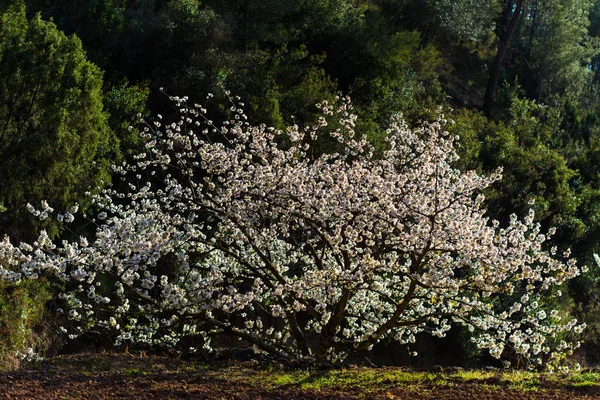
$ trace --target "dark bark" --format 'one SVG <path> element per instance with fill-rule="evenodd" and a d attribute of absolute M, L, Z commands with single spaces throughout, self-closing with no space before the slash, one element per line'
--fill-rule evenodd
<path fill-rule="evenodd" d="M 499 40 L 498 47 L 490 73 L 483 103 L 483 109 L 486 116 L 490 118 L 493 96 L 497 88 L 502 66 L 506 53 L 518 24 L 527 0 L 505 0 L 502 18 L 503 26 Z"/>
<path fill-rule="evenodd" d="M 292 311 L 287 313 L 287 317 L 292 333 L 293 338 L 301 353 L 305 357 L 312 356 L 312 351 L 310 347 L 307 339 L 305 335 L 297 321 L 296 313 Z"/>

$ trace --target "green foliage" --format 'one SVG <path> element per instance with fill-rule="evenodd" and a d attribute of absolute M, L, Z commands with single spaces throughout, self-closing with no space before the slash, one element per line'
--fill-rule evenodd
<path fill-rule="evenodd" d="M 125 76 L 132 82 L 149 82 L 151 88 L 163 87 L 170 94 L 201 98 L 208 91 L 218 96 L 225 89 L 242 97 L 251 107 L 250 118 L 279 127 L 310 120 L 314 112 L 314 104 L 340 91 L 352 95 L 360 112 L 370 115 L 361 128 L 376 141 L 381 141 L 382 121 L 386 121 L 390 113 L 401 110 L 418 116 L 424 108 L 435 108 L 444 98 L 437 80 L 442 60 L 436 47 L 423 45 L 417 32 L 392 28 L 377 8 L 368 2 L 356 2 L 348 0 L 276 1 L 216 1 L 176 0 L 165 2 L 119 2 L 111 0 L 96 0 L 91 3 L 78 0 L 71 0 L 66 8 L 44 0 L 29 0 L 28 4 L 45 15 L 54 17 L 61 29 L 78 34 L 90 50 L 91 59 L 107 70 L 108 81 L 114 86 Z M 158 96 L 150 96 L 150 108 L 157 108 L 165 103 Z M 283 121 L 281 115 L 295 115 L 295 121 Z M 148 59 L 147 63 L 138 63 L 139 59 Z M 112 19 L 106 15 L 120 15 Z"/>
<path fill-rule="evenodd" d="M 110 127 L 114 132 L 119 141 L 120 149 L 123 154 L 128 154 L 135 151 L 138 147 L 140 139 L 138 135 L 132 132 L 129 128 L 139 122 L 138 114 L 145 115 L 149 114 L 146 103 L 149 93 L 149 89 L 147 84 L 137 85 L 130 85 L 125 78 L 120 84 L 114 86 L 103 94 L 104 105 L 109 116 L 108 123 Z"/>
<path fill-rule="evenodd" d="M 460 170 L 475 170 L 481 173 L 482 165 L 479 158 L 483 141 L 486 138 L 484 133 L 488 124 L 488 120 L 480 113 L 465 109 L 461 109 L 450 115 L 451 122 L 447 127 L 448 131 L 460 137 L 458 152 L 459 158 L 456 165 Z"/>
<path fill-rule="evenodd" d="M 25 209 L 27 202 L 38 205 L 41 200 L 46 200 L 58 210 L 83 201 L 84 192 L 110 180 L 109 163 L 103 156 L 116 153 L 115 140 L 107 125 L 107 118 L 102 107 L 102 75 L 99 69 L 86 60 L 80 41 L 74 37 L 68 37 L 56 29 L 54 24 L 42 20 L 39 15 L 28 21 L 23 7 L 12 7 L 0 17 L 0 85 L 0 170 L 5 171 L 0 187 L 0 200 L 8 210 L 0 215 L 1 230 L 17 239 L 35 235 L 31 217 Z M 50 224 L 43 224 L 47 228 L 56 231 Z"/>
<path fill-rule="evenodd" d="M 529 207 L 528 202 L 535 201 L 534 207 L 537 217 L 547 225 L 559 227 L 559 239 L 569 238 L 571 243 L 582 237 L 586 229 L 578 217 L 578 211 L 581 205 L 581 199 L 577 194 L 578 189 L 571 184 L 577 179 L 578 174 L 564 154 L 565 131 L 560 127 L 564 116 L 558 109 L 541 105 L 529 100 L 518 97 L 518 89 L 508 86 L 498 94 L 496 103 L 502 110 L 502 121 L 489 121 L 481 114 L 463 110 L 457 113 L 454 125 L 449 128 L 461 137 L 462 146 L 459 163 L 460 168 L 490 171 L 503 166 L 503 178 L 487 195 L 493 216 L 505 221 L 512 212 L 523 212 Z"/>
<path fill-rule="evenodd" d="M 593 0 L 540 0 L 531 2 L 529 12 L 524 19 L 521 31 L 520 44 L 520 53 L 522 57 L 523 83 L 527 88 L 529 94 L 536 100 L 546 102 L 557 101 L 556 95 L 563 99 L 577 99 L 591 77 L 588 66 L 594 56 L 598 54 L 598 49 L 594 40 L 588 35 L 589 15 Z"/>
<path fill-rule="evenodd" d="M 494 28 L 494 20 L 499 15 L 500 9 L 500 3 L 496 0 L 442 0 L 436 3 L 437 18 L 444 32 L 454 37 L 460 41 L 468 40 L 473 41 L 480 40 L 490 31 Z"/>
<path fill-rule="evenodd" d="M 595 40 L 588 36 L 589 16 L 592 0 L 577 0 L 557 1 L 545 0 L 539 6 L 539 14 L 540 23 L 538 27 L 532 23 L 530 27 L 530 54 L 529 59 L 533 72 L 539 76 L 537 91 L 538 99 L 544 101 L 550 96 L 556 94 L 563 98 L 576 99 L 581 96 L 581 90 L 585 87 L 591 76 L 588 66 L 599 51 Z"/>
<path fill-rule="evenodd" d="M 52 292 L 48 283 L 42 280 L 27 280 L 17 285 L 6 283 L 0 280 L 0 370 L 19 366 L 19 359 L 16 352 L 26 353 L 27 349 L 32 347 L 38 350 L 45 350 L 49 343 L 49 338 L 45 338 L 43 334 L 42 322 L 46 315 L 46 303 L 52 298 Z"/>
<path fill-rule="evenodd" d="M 290 48 L 284 46 L 272 52 L 257 50 L 233 55 L 227 61 L 227 67 L 224 71 L 220 84 L 221 88 L 215 88 L 216 97 L 226 88 L 232 92 L 246 99 L 250 110 L 250 121 L 254 123 L 262 123 L 279 128 L 283 128 L 293 123 L 304 124 L 312 120 L 317 111 L 315 104 L 323 100 L 332 98 L 336 91 L 336 84 L 326 75 L 321 65 L 325 56 L 317 55 L 311 55 L 305 46 Z M 293 120 L 283 121 L 283 115 L 294 116 Z"/>

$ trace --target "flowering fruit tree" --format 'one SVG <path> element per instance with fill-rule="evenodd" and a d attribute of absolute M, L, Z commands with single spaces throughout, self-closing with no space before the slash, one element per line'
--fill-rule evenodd
<path fill-rule="evenodd" d="M 455 138 L 444 131 L 444 117 L 411 130 L 398 114 L 391 120 L 387 136 L 387 150 L 377 157 L 368 142 L 354 133 L 355 120 L 349 99 L 339 99 L 339 104 L 318 104 L 323 114 L 313 127 L 291 127 L 284 131 L 248 124 L 238 99 L 231 99 L 230 120 L 218 125 L 209 120 L 202 105 L 189 105 L 186 98 L 174 98 L 181 119 L 164 125 L 161 117 L 144 122 L 145 150 L 132 161 L 113 168 L 127 183 L 94 196 L 98 211 L 94 238 L 53 243 L 43 231 L 35 243 L 14 246 L 7 237 L 0 246 L 0 277 L 13 281 L 45 274 L 61 280 L 66 288 L 60 295 L 73 337 L 92 328 L 112 331 L 118 340 L 173 345 L 185 338 L 208 350 L 214 337 L 225 333 L 245 340 L 261 350 L 280 357 L 338 360 L 352 352 L 366 350 L 387 337 L 409 346 L 422 331 L 442 337 L 455 323 L 468 327 L 477 345 L 499 359 L 509 346 L 515 353 L 540 362 L 557 359 L 578 344 L 565 341 L 569 331 L 580 331 L 584 326 L 540 305 L 541 293 L 560 293 L 552 288 L 581 273 L 574 260 L 544 249 L 549 234 L 542 233 L 531 212 L 522 221 L 514 215 L 506 228 L 486 217 L 481 191 L 500 178 L 500 170 L 488 177 L 453 169 Z M 77 209 L 56 216 L 45 202 L 39 210 L 30 205 L 30 211 L 41 218 L 54 217 L 70 224 Z M 324 135 L 335 141 L 338 152 L 314 154 L 314 144 Z"/>

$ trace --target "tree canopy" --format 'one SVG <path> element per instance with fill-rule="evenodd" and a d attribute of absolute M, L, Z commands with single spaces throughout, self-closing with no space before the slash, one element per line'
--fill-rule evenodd
<path fill-rule="evenodd" d="M 44 21 L 38 15 L 28 21 L 24 6 L 13 6 L 1 15 L 0 34 L 0 135 L 0 168 L 3 172 L 0 184 L 0 201 L 8 210 L 0 215 L 0 230 L 16 238 L 31 237 L 33 226 L 25 206 L 29 203 L 37 204 L 45 199 L 59 208 L 82 201 L 85 193 L 110 180 L 109 158 L 119 154 L 116 140 L 108 126 L 102 103 L 102 72 L 87 60 L 80 40 L 60 32 L 53 23 Z"/>

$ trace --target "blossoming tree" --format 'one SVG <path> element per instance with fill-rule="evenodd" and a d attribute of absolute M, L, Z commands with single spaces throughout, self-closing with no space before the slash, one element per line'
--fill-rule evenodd
<path fill-rule="evenodd" d="M 238 100 L 231 99 L 231 120 L 216 126 L 201 105 L 189 106 L 186 98 L 174 98 L 182 119 L 163 126 L 160 116 L 147 122 L 142 133 L 147 151 L 114 169 L 128 182 L 127 189 L 109 189 L 94 198 L 100 210 L 93 221 L 97 226 L 94 238 L 53 244 L 43 232 L 35 243 L 14 246 L 7 237 L 0 247 L 0 277 L 13 281 L 45 274 L 65 282 L 63 313 L 74 322 L 72 336 L 97 327 L 113 331 L 120 341 L 130 340 L 171 345 L 185 338 L 195 338 L 198 347 L 210 348 L 211 338 L 225 333 L 244 340 L 264 351 L 282 357 L 339 360 L 351 352 L 366 350 L 387 337 L 409 346 L 422 331 L 442 337 L 455 323 L 469 328 L 477 345 L 499 359 L 508 345 L 517 353 L 541 362 L 556 359 L 576 345 L 560 339 L 583 328 L 576 320 L 564 321 L 556 310 L 547 312 L 540 307 L 540 295 L 580 273 L 575 261 L 543 249 L 546 238 L 531 212 L 521 221 L 514 215 L 506 228 L 486 218 L 481 191 L 500 178 L 500 171 L 488 177 L 453 169 L 455 138 L 444 131 L 444 118 L 410 130 L 399 115 L 392 119 L 387 135 L 387 151 L 377 158 L 367 141 L 354 135 L 354 120 L 349 99 L 340 99 L 339 105 L 319 104 L 323 115 L 315 126 L 301 129 L 295 125 L 284 132 L 262 126 L 249 126 Z M 332 154 L 313 154 L 313 145 L 324 134 L 336 140 L 339 151 Z M 41 210 L 29 209 L 42 219 L 54 213 L 46 203 Z M 504 294 L 514 299 L 503 309 L 496 300 Z M 56 216 L 66 223 L 72 222 L 75 210 Z"/>

